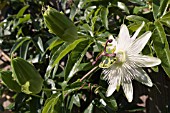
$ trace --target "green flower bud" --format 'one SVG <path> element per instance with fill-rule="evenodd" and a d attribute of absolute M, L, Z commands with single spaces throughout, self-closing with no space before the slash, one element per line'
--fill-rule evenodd
<path fill-rule="evenodd" d="M 44 17 L 45 24 L 46 24 L 50 32 L 58 36 L 63 40 L 68 42 L 72 42 L 78 38 L 77 33 L 77 29 L 73 22 L 70 20 L 63 14 L 59 12 L 55 9 L 50 7 L 48 7 L 46 11 L 45 11 L 43 15 Z"/>

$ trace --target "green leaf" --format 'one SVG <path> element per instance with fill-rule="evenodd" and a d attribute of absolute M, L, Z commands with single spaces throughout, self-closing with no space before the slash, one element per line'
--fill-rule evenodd
<path fill-rule="evenodd" d="M 89 19 L 90 20 L 92 16 L 95 11 L 95 8 L 93 7 L 88 7 L 87 9 L 86 7 L 84 14 L 85 12 L 85 18 L 87 22 L 88 23 L 89 23 Z"/>
<path fill-rule="evenodd" d="M 130 15 L 126 17 L 127 20 L 135 22 L 143 22 L 144 20 L 145 23 L 149 22 L 149 20 L 143 17 L 134 15 Z"/>
<path fill-rule="evenodd" d="M 170 28 L 170 12 L 168 12 L 160 18 L 160 22 L 166 26 Z"/>
<path fill-rule="evenodd" d="M 26 104 L 26 101 L 29 97 L 29 95 L 22 93 L 18 93 L 15 98 L 15 109 L 21 109 L 19 108 L 23 107 L 24 104 Z"/>
<path fill-rule="evenodd" d="M 54 65 L 57 70 L 58 64 L 53 65 L 55 61 L 60 54 L 69 44 L 70 43 L 66 42 L 64 43 L 60 46 L 60 47 L 56 49 L 56 48 L 53 49 L 54 53 L 52 53 L 52 58 L 51 56 L 50 62 L 48 66 L 46 71 L 46 75 L 44 75 L 48 78 L 50 75 L 51 71 L 54 67 Z"/>
<path fill-rule="evenodd" d="M 12 76 L 12 72 L 8 71 L 2 71 L 1 73 L 0 71 L 0 76 L 2 80 L 8 88 L 16 92 L 21 92 L 21 86 L 16 82 L 18 81 L 14 80 L 14 78 Z"/>
<path fill-rule="evenodd" d="M 128 9 L 125 4 L 121 2 L 117 2 L 117 7 L 123 10 L 128 14 L 130 13 Z"/>
<path fill-rule="evenodd" d="M 158 15 L 158 17 L 160 17 L 166 13 L 167 11 L 167 9 L 169 5 L 169 0 L 161 0 L 160 2 L 160 6 L 158 12 L 159 10 Z"/>
<path fill-rule="evenodd" d="M 43 78 L 42 80 L 41 76 L 32 64 L 29 63 L 25 60 L 21 58 L 14 58 L 16 59 L 12 59 L 11 65 L 12 67 L 12 71 L 14 75 L 14 77 L 21 86 L 21 89 L 24 93 L 29 94 L 31 93 L 36 94 L 40 92 L 42 88 L 43 82 Z"/>
<path fill-rule="evenodd" d="M 91 102 L 90 105 L 85 109 L 84 113 L 93 113 L 93 110 L 94 106 Z"/>
<path fill-rule="evenodd" d="M 153 16 L 156 21 L 158 15 L 160 3 L 158 0 L 152 0 L 152 4 Z"/>
<path fill-rule="evenodd" d="M 30 113 L 38 113 L 40 106 L 40 98 L 32 96 L 29 104 L 30 108 Z"/>
<path fill-rule="evenodd" d="M 74 42 L 70 44 L 64 49 L 63 50 L 62 52 L 61 50 L 61 54 L 60 52 L 57 58 L 55 57 L 56 58 L 52 64 L 52 68 L 53 67 L 57 64 L 58 64 L 61 59 L 72 50 L 77 46 L 77 44 L 87 39 L 82 39 L 84 38 L 76 40 Z M 55 52 L 54 56 L 56 54 Z M 57 52 L 57 54 L 58 54 L 58 53 Z M 54 58 L 53 57 L 53 59 L 54 59 Z"/>
<path fill-rule="evenodd" d="M 24 42 L 23 43 L 20 48 L 20 57 L 24 59 L 26 59 L 29 45 L 31 42 L 31 40 L 28 40 Z"/>
<path fill-rule="evenodd" d="M 78 68 L 80 65 L 80 63 L 85 54 L 87 50 L 90 46 L 91 44 L 90 45 L 88 40 L 84 40 L 86 41 L 83 41 L 77 45 L 75 49 L 74 49 L 69 57 L 66 67 L 65 72 L 65 80 L 67 80 L 71 79 L 76 72 L 78 72 L 79 69 Z"/>
<path fill-rule="evenodd" d="M 80 107 L 80 101 L 79 96 L 74 94 L 71 99 L 68 109 L 71 111 L 73 106 L 74 103 L 77 107 Z"/>
<path fill-rule="evenodd" d="M 23 7 L 23 9 L 22 7 L 18 13 L 17 12 L 16 18 L 18 18 L 22 16 L 23 16 L 24 13 L 29 6 L 30 5 L 27 5 Z"/>
<path fill-rule="evenodd" d="M 29 37 L 25 37 L 21 39 L 16 42 L 13 46 L 10 52 L 12 54 L 25 42 L 31 39 Z"/>
<path fill-rule="evenodd" d="M 77 80 L 77 81 L 73 82 L 72 84 L 66 86 L 64 89 L 64 93 L 65 95 L 68 95 L 69 93 L 71 93 L 81 89 L 90 89 L 90 87 L 88 86 L 88 84 L 84 84 L 83 82 L 80 81 L 80 79 Z M 64 83 L 64 82 L 63 83 Z M 65 82 L 66 83 L 66 82 Z M 82 86 L 83 86 L 83 87 Z M 81 88 L 82 87 L 82 88 Z"/>
<path fill-rule="evenodd" d="M 114 113 L 118 108 L 117 103 L 114 97 L 112 96 L 106 98 L 101 92 L 100 90 L 99 93 L 99 94 L 101 98 L 105 101 L 107 106 L 110 107 L 110 110 L 111 108 Z"/>
<path fill-rule="evenodd" d="M 58 93 L 53 95 L 48 99 L 46 101 L 44 107 L 42 111 L 42 113 L 62 113 L 62 96 L 59 92 L 59 95 Z"/>
<path fill-rule="evenodd" d="M 30 14 L 25 14 L 23 18 L 19 18 L 18 22 L 16 27 L 18 27 L 19 24 L 26 22 L 30 19 Z"/>
<path fill-rule="evenodd" d="M 158 17 L 159 18 L 164 15 L 167 11 L 168 6 L 169 4 L 169 0 L 163 0 L 159 1 L 157 0 L 153 0 L 152 6 L 153 10 L 153 14 L 155 21 Z"/>
<path fill-rule="evenodd" d="M 109 29 L 108 26 L 108 20 L 107 15 L 108 17 L 109 12 L 108 8 L 104 7 L 102 7 L 101 10 L 101 17 L 102 23 L 103 23 L 105 28 L 108 30 Z"/>
<path fill-rule="evenodd" d="M 138 4 L 142 6 L 146 5 L 147 4 L 143 1 L 139 0 L 127 0 L 130 1 L 132 3 Z"/>
<path fill-rule="evenodd" d="M 52 38 L 45 43 L 44 46 L 45 50 L 49 50 L 47 49 L 51 50 L 58 45 L 62 44 L 63 42 L 63 40 L 57 37 L 54 37 Z"/>
<path fill-rule="evenodd" d="M 63 14 L 59 12 L 56 9 L 49 7 L 48 8 L 44 13 L 43 15 L 45 23 L 47 26 L 50 32 L 55 34 L 61 38 L 61 39 L 65 41 L 72 42 L 76 40 L 77 38 L 78 40 L 77 29 L 73 22 L 70 20 Z"/>
<path fill-rule="evenodd" d="M 36 37 L 32 38 L 32 40 L 36 48 L 42 53 L 44 52 L 44 48 L 42 40 L 39 36 L 34 36 Z"/>
<path fill-rule="evenodd" d="M 75 16 L 77 13 L 77 8 L 75 4 L 74 3 L 71 7 L 70 15 L 69 18 L 73 21 Z"/>
<path fill-rule="evenodd" d="M 155 20 L 155 24 L 154 22 L 156 28 L 152 36 L 154 47 L 156 54 L 161 60 L 161 64 L 164 70 L 169 77 L 170 77 L 170 53 L 169 46 L 166 36 L 164 29 L 162 25 L 158 19 L 156 22 Z"/>

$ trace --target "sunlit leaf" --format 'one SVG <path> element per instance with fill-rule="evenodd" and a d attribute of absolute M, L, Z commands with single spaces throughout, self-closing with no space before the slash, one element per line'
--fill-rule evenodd
<path fill-rule="evenodd" d="M 127 0 L 130 1 L 132 3 L 138 4 L 142 6 L 146 5 L 146 3 L 140 0 Z"/>
<path fill-rule="evenodd" d="M 16 16 L 18 18 L 22 16 L 23 16 L 23 15 L 27 8 L 28 10 L 29 6 L 30 5 L 27 5 L 25 6 L 19 10 L 19 11 Z"/>
<path fill-rule="evenodd" d="M 118 9 L 119 8 L 123 10 L 128 14 L 130 13 L 128 9 L 125 4 L 121 2 L 117 2 Z"/>
<path fill-rule="evenodd" d="M 149 22 L 149 20 L 141 16 L 131 15 L 130 15 L 126 17 L 127 20 L 135 22 L 143 22 L 144 20 L 145 23 Z"/>
<path fill-rule="evenodd" d="M 31 15 L 30 14 L 26 14 L 21 18 L 19 18 L 16 28 L 19 24 L 26 22 L 30 19 Z"/>

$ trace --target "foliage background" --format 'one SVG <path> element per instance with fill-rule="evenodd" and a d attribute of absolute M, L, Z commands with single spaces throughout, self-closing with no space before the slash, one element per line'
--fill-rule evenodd
<path fill-rule="evenodd" d="M 170 84 L 168 76 L 170 76 L 170 62 L 169 39 L 170 20 L 169 5 L 169 0 L 115 0 L 32 0 L 0 0 L 0 28 L 1 74 L 0 94 L 2 98 L 1 100 L 6 99 L 11 103 L 4 107 L 3 101 L 1 103 L 0 111 L 3 112 L 7 111 L 21 113 L 37 113 L 41 112 L 46 113 L 56 113 L 60 112 L 67 113 L 111 113 L 115 112 L 119 113 L 132 112 L 140 112 L 155 113 L 159 112 L 168 113 L 170 112 L 170 105 L 169 98 L 170 94 L 169 90 Z M 149 73 L 154 84 L 154 87 L 149 89 L 134 80 L 134 100 L 132 103 L 128 103 L 122 91 L 116 92 L 109 98 L 104 97 L 108 85 L 102 78 L 101 74 L 102 70 L 94 67 L 98 65 L 92 66 L 92 62 L 103 49 L 101 42 L 105 42 L 109 34 L 112 34 L 116 38 L 122 23 L 127 24 L 131 34 L 138 28 L 143 21 L 146 23 L 144 28 L 141 33 L 149 30 L 153 32 L 152 38 L 143 51 L 143 54 L 159 57 L 162 62 L 161 66 L 150 69 L 146 68 L 145 70 Z M 77 40 L 72 40 L 72 43 L 61 40 L 64 37 L 50 33 L 44 22 L 43 14 L 48 5 L 63 13 L 73 22 L 76 27 L 79 39 Z M 18 81 L 12 78 L 12 74 L 22 68 L 24 71 L 23 78 L 27 75 L 34 78 L 30 83 L 30 87 L 41 86 L 35 90 L 41 90 L 41 92 L 29 94 L 30 89 L 27 89 L 27 85 L 19 84 L 22 80 Z M 11 67 L 17 59 L 14 57 L 19 57 L 23 58 L 25 63 L 27 61 L 32 63 L 43 79 L 43 85 L 36 81 L 41 81 L 39 77 L 35 79 L 30 71 L 35 69 L 32 67 L 29 71 L 30 66 L 26 67 L 22 66 Z M 22 85 L 26 87 L 25 90 L 21 90 Z M 54 19 L 54 23 L 57 23 L 58 21 Z M 85 79 L 82 77 L 88 75 Z"/>

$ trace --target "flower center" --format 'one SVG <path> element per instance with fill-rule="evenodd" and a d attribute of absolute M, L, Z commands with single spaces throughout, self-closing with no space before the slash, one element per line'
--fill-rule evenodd
<path fill-rule="evenodd" d="M 126 52 L 122 50 L 119 50 L 116 54 L 116 62 L 114 63 L 119 63 L 123 64 L 126 60 Z"/>

